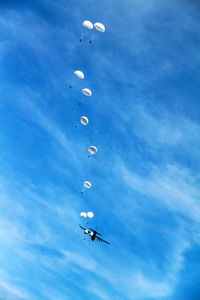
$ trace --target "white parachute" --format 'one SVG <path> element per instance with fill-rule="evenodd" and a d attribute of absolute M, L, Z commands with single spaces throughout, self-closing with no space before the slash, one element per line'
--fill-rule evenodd
<path fill-rule="evenodd" d="M 92 93 L 90 89 L 86 88 L 84 88 L 83 90 L 82 88 L 82 93 L 87 96 L 92 96 Z"/>
<path fill-rule="evenodd" d="M 101 32 L 105 32 L 105 26 L 101 23 L 98 22 L 94 24 L 94 26 L 96 30 Z"/>
<path fill-rule="evenodd" d="M 89 218 L 93 218 L 94 217 L 94 213 L 92 212 L 85 213 L 87 212 L 82 212 L 81 211 L 80 216 L 84 218 L 88 217 Z"/>
<path fill-rule="evenodd" d="M 84 187 L 88 189 L 90 189 L 92 186 L 90 182 L 89 181 L 85 181 L 84 183 Z"/>
<path fill-rule="evenodd" d="M 80 120 L 80 121 L 85 127 L 88 123 L 89 122 L 87 117 L 83 116 L 82 116 Z"/>
<path fill-rule="evenodd" d="M 87 217 L 87 213 L 86 212 L 82 212 L 81 211 L 80 216 L 86 218 Z"/>
<path fill-rule="evenodd" d="M 79 78 L 83 80 L 84 78 L 84 73 L 82 71 L 78 70 L 73 73 Z"/>
<path fill-rule="evenodd" d="M 84 73 L 82 71 L 78 70 L 76 70 L 75 72 L 74 70 L 74 74 L 80 79 L 83 80 L 84 78 Z M 73 79 L 72 82 L 69 86 L 69 88 L 72 88 L 72 84 L 74 81 Z"/>
<path fill-rule="evenodd" d="M 94 217 L 94 213 L 92 212 L 88 212 L 87 215 L 87 217 L 92 218 Z"/>
<path fill-rule="evenodd" d="M 85 20 L 82 24 L 83 26 L 88 28 L 88 29 L 92 30 L 94 26 L 93 27 L 93 23 L 88 20 Z"/>
<path fill-rule="evenodd" d="M 93 155 L 97 153 L 98 149 L 94 146 L 90 146 L 88 149 L 88 151 L 91 152 L 89 153 Z"/>

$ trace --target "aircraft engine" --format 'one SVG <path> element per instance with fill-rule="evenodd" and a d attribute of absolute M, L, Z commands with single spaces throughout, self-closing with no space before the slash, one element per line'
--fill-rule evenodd
<path fill-rule="evenodd" d="M 91 238 L 94 234 L 93 232 L 90 232 L 90 233 Z"/>
<path fill-rule="evenodd" d="M 88 230 L 84 230 L 84 234 L 88 234 Z"/>

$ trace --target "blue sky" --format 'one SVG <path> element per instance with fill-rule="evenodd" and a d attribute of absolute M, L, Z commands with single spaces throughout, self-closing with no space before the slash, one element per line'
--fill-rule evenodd
<path fill-rule="evenodd" d="M 199 92 L 200 66 L 200 9 L 197 1 L 119 0 L 104 1 L 86 0 L 48 0 L 22 1 L 1 0 L 0 5 L 0 145 L 0 298 L 4 300 L 31 299 L 88 300 L 92 299 L 155 300 L 197 300 L 200 296 L 199 280 L 200 272 L 200 174 L 200 115 Z M 111 245 L 87 242 L 79 227 L 79 223 L 85 224 L 79 215 L 81 211 L 94 211 L 95 217 L 89 224 L 97 229 Z M 86 39 L 80 44 L 81 24 L 85 20 L 105 23 L 106 33 L 93 32 L 91 45 Z M 89 126 L 74 128 L 82 115 L 89 117 Z M 88 160 L 87 148 L 91 145 L 97 145 L 99 152 Z M 84 179 L 92 182 L 92 189 L 80 195 Z M 79 68 L 85 73 L 84 82 L 75 78 L 73 72 Z M 94 94 L 91 98 L 81 95 L 81 88 L 90 88 Z M 83 105 L 77 105 L 83 99 Z M 72 83 L 73 89 L 67 88 Z"/>

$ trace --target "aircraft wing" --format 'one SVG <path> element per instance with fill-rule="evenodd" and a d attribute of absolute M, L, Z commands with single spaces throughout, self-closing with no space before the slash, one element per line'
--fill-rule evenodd
<path fill-rule="evenodd" d="M 104 240 L 97 236 L 96 235 L 97 240 L 101 241 L 102 242 L 106 242 L 104 243 L 110 244 L 110 243 Z"/>
<path fill-rule="evenodd" d="M 82 227 L 79 223 L 80 228 L 83 228 L 81 229 L 86 230 L 86 228 Z M 88 235 L 90 232 L 91 231 L 88 231 Z"/>
<path fill-rule="evenodd" d="M 86 229 L 79 224 L 80 228 L 82 228 L 83 230 L 87 230 Z"/>

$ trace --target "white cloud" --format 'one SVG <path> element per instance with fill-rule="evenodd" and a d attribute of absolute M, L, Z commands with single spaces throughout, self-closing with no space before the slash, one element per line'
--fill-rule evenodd
<path fill-rule="evenodd" d="M 145 150 L 148 152 L 162 151 L 163 154 L 169 152 L 169 154 L 175 153 L 180 152 L 180 154 L 188 154 L 188 159 L 194 159 L 199 158 L 200 154 L 199 155 L 200 140 L 199 135 L 200 129 L 200 125 L 182 114 L 177 113 L 173 115 L 163 109 L 163 107 L 160 103 L 159 107 L 152 109 L 146 107 L 152 106 L 149 100 L 145 100 L 141 97 L 133 104 L 129 104 L 129 114 L 127 114 L 127 107 L 125 111 L 123 107 L 120 111 L 118 106 L 115 109 L 118 116 L 118 121 L 116 124 L 119 130 L 123 130 L 124 133 L 129 134 L 129 138 L 134 139 L 134 135 L 140 138 L 141 142 L 146 141 Z M 138 103 L 140 99 L 143 103 Z"/>
<path fill-rule="evenodd" d="M 64 251 L 63 254 L 65 255 L 65 259 L 64 259 L 67 263 L 71 263 L 77 265 L 82 269 L 84 269 L 88 271 L 95 271 L 97 266 L 97 264 L 95 260 L 91 257 L 87 257 L 89 256 L 87 255 L 84 256 L 83 254 L 66 251 Z"/>
<path fill-rule="evenodd" d="M 179 231 L 175 233 L 171 240 L 173 244 L 172 248 L 167 254 L 164 265 L 164 270 L 160 273 L 158 272 L 156 264 L 147 264 L 144 268 L 133 270 L 127 277 L 128 284 L 127 286 L 130 290 L 131 296 L 135 299 L 144 299 L 148 298 L 159 299 L 162 297 L 170 297 L 173 293 L 177 283 L 179 280 L 179 273 L 182 269 L 184 265 L 184 256 L 186 251 L 190 248 L 190 244 L 184 238 Z"/>
<path fill-rule="evenodd" d="M 136 293 L 138 297 L 160 298 L 163 297 L 169 296 L 171 293 L 171 289 L 168 283 L 164 281 L 161 281 L 161 282 L 145 277 L 145 275 L 140 272 L 139 272 L 135 274 L 134 274 L 132 278 L 133 285 L 132 289 L 135 290 Z"/>
<path fill-rule="evenodd" d="M 146 196 L 150 196 L 155 202 L 155 200 L 166 206 L 169 210 L 182 215 L 187 218 L 191 218 L 192 220 L 200 222 L 200 204 L 198 200 L 200 195 L 198 187 L 198 182 L 196 182 L 195 178 L 191 175 L 189 170 L 172 165 L 168 165 L 163 167 L 158 168 L 157 166 L 151 165 L 151 169 L 149 170 L 149 174 L 145 176 L 140 176 L 135 173 L 130 171 L 124 166 L 121 167 L 121 171 L 126 184 L 136 191 Z"/>
<path fill-rule="evenodd" d="M 111 296 L 109 292 L 107 293 L 103 290 L 105 290 L 104 286 L 99 286 L 95 285 L 94 281 L 93 283 L 87 286 L 87 289 L 91 292 L 89 293 L 93 293 L 95 296 L 96 297 L 97 297 L 102 300 L 106 299 L 110 299 Z"/>
<path fill-rule="evenodd" d="M 24 299 L 30 299 L 30 298 L 27 292 L 23 289 L 14 284 L 11 283 L 11 279 L 10 277 L 5 271 L 1 269 L 0 272 L 0 293 L 4 295 L 4 297 L 9 297 L 7 298 L 11 300 Z"/>

